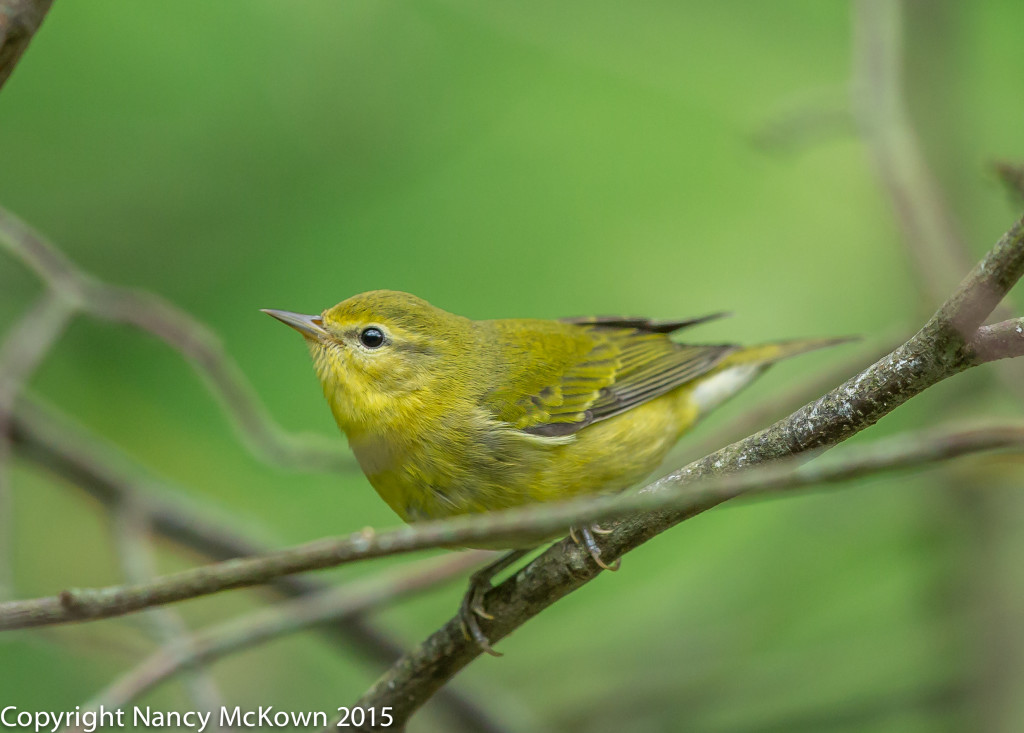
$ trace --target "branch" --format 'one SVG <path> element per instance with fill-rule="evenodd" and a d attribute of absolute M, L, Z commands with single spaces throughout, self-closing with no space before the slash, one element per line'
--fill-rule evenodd
<path fill-rule="evenodd" d="M 148 583 L 88 591 L 66 591 L 57 597 L 0 604 L 0 628 L 11 628 L 119 615 L 150 606 L 268 581 L 289 573 L 437 546 L 475 544 L 482 541 L 521 542 L 525 536 L 544 537 L 573 523 L 598 521 L 630 512 L 651 512 L 622 521 L 605 543 L 611 560 L 672 525 L 742 493 L 807 485 L 810 475 L 788 466 L 788 477 L 773 485 L 770 475 L 722 475 L 746 466 L 833 445 L 869 425 L 928 386 L 980 362 L 1003 355 L 975 347 L 976 329 L 1019 277 L 1024 266 L 1024 235 L 1019 222 L 994 248 L 922 330 L 901 347 L 825 397 L 757 435 L 726 448 L 651 485 L 645 493 L 523 509 L 419 525 L 376 535 L 364 532 L 343 540 L 324 540 L 259 558 L 236 560 L 157 579 Z M 495 617 L 493 638 L 497 639 L 551 603 L 597 575 L 582 553 L 562 542 L 539 558 L 525 571 L 493 591 Z M 398 665 L 366 699 L 393 701 L 397 715 L 407 716 L 449 677 L 479 653 L 461 635 L 454 620 Z M 522 577 L 538 584 L 524 601 L 509 594 Z M 713 478 L 697 490 L 683 485 L 703 476 Z"/>
<path fill-rule="evenodd" d="M 13 533 L 10 526 L 13 514 L 13 501 L 8 468 L 10 445 L 6 436 L 13 406 L 25 384 L 60 337 L 70 320 L 73 311 L 66 300 L 52 291 L 47 291 L 9 331 L 0 346 L 0 599 L 13 595 L 12 546 Z"/>
<path fill-rule="evenodd" d="M 984 362 L 1024 355 L 1024 318 L 1008 319 L 996 324 L 981 327 L 971 342 L 971 347 L 975 354 L 977 359 Z"/>
<path fill-rule="evenodd" d="M 6 82 L 36 32 L 39 28 L 52 4 L 52 0 L 0 0 L 0 88 Z"/>
<path fill-rule="evenodd" d="M 1024 163 L 1003 160 L 1001 161 L 995 161 L 991 164 L 993 171 L 1003 185 L 1012 196 L 1017 204 L 1024 203 Z"/>
<path fill-rule="evenodd" d="M 782 458 L 828 449 L 868 427 L 924 389 L 971 366 L 1004 355 L 981 347 L 988 339 L 972 342 L 981 323 L 1024 273 L 1024 220 L 1018 221 L 968 275 L 953 294 L 919 332 L 897 349 L 832 391 L 761 432 L 719 450 L 649 485 L 641 494 L 650 497 L 686 496 L 690 500 L 621 521 L 603 541 L 602 554 L 608 563 L 678 523 L 707 510 L 736 495 L 734 482 L 752 475 L 736 471 Z M 486 595 L 486 608 L 494 617 L 485 633 L 495 642 L 553 603 L 596 577 L 600 571 L 584 551 L 563 540 Z M 400 725 L 442 685 L 481 653 L 479 648 L 463 636 L 458 618 L 454 618 L 395 664 L 356 704 L 366 707 L 392 705 Z M 763 466 L 752 476 L 764 478 Z M 716 490 L 705 488 L 709 479 Z"/>
<path fill-rule="evenodd" d="M 123 707 L 182 671 L 198 664 L 207 664 L 227 655 L 320 624 L 356 616 L 460 576 L 481 563 L 481 556 L 489 554 L 481 550 L 419 561 L 341 586 L 258 610 L 229 621 L 205 629 L 167 645 L 125 674 L 83 706 L 83 710 L 116 709 Z"/>
<path fill-rule="evenodd" d="M 5 340 L 0 346 L 0 410 L 5 414 L 10 412 L 19 391 L 63 333 L 73 314 L 73 307 L 58 293 L 48 290 L 39 300 L 10 330 Z"/>
<path fill-rule="evenodd" d="M 956 273 L 947 272 L 950 263 L 962 262 L 970 256 L 968 247 L 955 230 L 955 211 L 943 201 L 940 180 L 931 171 L 900 79 L 905 63 L 901 46 L 901 25 L 906 14 L 908 26 L 913 23 L 913 5 L 905 0 L 856 0 L 852 8 L 855 20 L 854 49 L 854 77 L 862 104 L 859 108 L 863 137 L 903 233 L 902 241 L 914 265 L 911 271 L 923 303 L 935 303 Z M 957 588 L 968 581 L 976 591 L 962 609 L 984 627 L 983 637 L 1000 644 L 1017 632 L 1014 626 L 1003 621 L 999 613 L 993 613 L 993 600 L 999 596 L 1000 579 L 992 553 L 1001 518 L 999 494 L 979 496 L 970 482 L 963 482 L 950 472 L 936 481 L 956 504 L 973 508 L 958 515 L 975 556 L 960 564 L 967 577 L 946 576 L 946 582 Z M 1000 685 L 991 683 L 1007 676 L 998 661 L 1002 655 L 980 655 L 986 659 L 972 677 L 971 692 L 962 698 L 978 711 L 988 711 L 999 705 Z M 998 380 L 1000 395 L 1011 395 L 1024 405 L 1024 362 L 1001 362 L 988 372 Z M 984 355 L 990 342 L 1005 356 L 1021 353 L 1011 340 L 1017 335 L 1008 330 L 1002 343 L 992 341 L 996 336 L 983 329 L 976 335 L 974 348 Z M 1010 164 L 996 165 L 996 172 L 1010 189 L 1022 180 Z M 928 63 L 924 85 L 942 83 L 946 77 L 941 64 Z M 1008 318 L 1009 309 L 996 310 L 996 319 Z M 917 12 L 933 12 L 920 6 Z"/>
<path fill-rule="evenodd" d="M 857 0 L 854 4 L 854 71 L 853 96 L 863 138 L 874 160 L 879 177 L 903 231 L 903 241 L 914 264 L 913 271 L 923 301 L 929 308 L 943 297 L 953 279 L 967 268 L 971 254 L 967 245 L 959 235 L 949 208 L 944 201 L 939 183 L 930 170 L 918 135 L 907 107 L 902 78 L 903 65 L 902 28 L 904 3 L 900 0 Z M 1007 390 L 1024 403 L 1024 364 L 999 364 L 993 372 Z M 1004 319 L 1010 312 L 1001 310 L 996 314 Z"/>
<path fill-rule="evenodd" d="M 124 465 L 126 460 L 103 441 L 87 438 L 77 429 L 23 395 L 13 416 L 11 440 L 18 454 L 84 490 L 109 509 L 128 502 L 146 515 L 153 531 L 185 547 L 216 560 L 259 555 L 268 552 L 269 548 L 250 538 L 231 531 L 228 524 L 207 511 L 197 511 L 163 496 L 181 496 L 180 489 L 146 477 L 141 469 Z M 355 649 L 372 662 L 387 667 L 402 654 L 403 648 L 359 614 L 353 614 L 315 626 L 317 631 L 331 641 Z M 438 696 L 437 701 L 462 730 L 472 733 L 501 733 L 504 729 L 479 705 L 453 688 L 445 688 Z M 291 575 L 275 579 L 269 588 L 281 596 L 295 598 L 326 592 L 331 586 L 313 578 Z"/>
<path fill-rule="evenodd" d="M 847 138 L 856 133 L 856 126 L 845 91 L 829 88 L 800 95 L 799 99 L 787 101 L 783 113 L 774 115 L 751 136 L 752 143 L 761 150 L 785 153 L 796 153 L 810 146 L 839 138 Z"/>
<path fill-rule="evenodd" d="M 656 482 L 642 492 L 624 496 L 602 496 L 426 522 L 377 533 L 368 528 L 347 537 L 322 539 L 255 558 L 241 558 L 175 573 L 143 583 L 95 589 L 64 590 L 58 596 L 0 603 L 0 630 L 5 630 L 115 617 L 154 606 L 200 597 L 223 590 L 262 584 L 288 574 L 339 566 L 357 561 L 437 548 L 516 543 L 526 538 L 539 540 L 574 525 L 598 522 L 640 512 L 662 512 L 687 517 L 740 495 L 806 487 L 820 483 L 843 482 L 887 468 L 903 468 L 995 448 L 1020 447 L 1024 442 L 1024 427 L 1016 423 L 984 429 L 945 432 L 909 439 L 893 448 L 887 444 L 856 452 L 844 462 L 816 469 L 803 467 L 794 461 L 759 471 L 728 474 L 716 468 L 705 482 L 686 488 L 676 474 Z M 654 515 L 625 520 L 619 530 L 633 522 L 648 532 L 658 518 Z M 625 551 L 614 545 L 625 545 L 623 532 L 617 531 L 610 537 L 621 541 L 612 545 L 615 556 Z"/>
<path fill-rule="evenodd" d="M 115 530 L 118 552 L 127 582 L 144 582 L 156 575 L 156 565 L 150 541 L 151 528 L 142 507 L 129 500 L 117 508 L 115 516 Z M 223 704 L 220 692 L 209 671 L 196 661 L 184 665 L 184 685 L 191 700 L 193 709 L 203 712 L 219 710 Z M 172 609 L 160 607 L 149 610 L 142 615 L 150 637 L 158 643 L 170 646 L 180 642 L 188 633 L 188 628 L 181 616 Z M 211 733 L 219 733 L 220 727 L 214 717 L 208 727 Z"/>
<path fill-rule="evenodd" d="M 912 258 L 914 269 L 922 283 L 925 302 L 929 308 L 942 299 L 957 276 L 970 266 L 969 252 L 947 213 L 938 184 L 932 175 L 922 152 L 922 148 L 906 107 L 902 75 L 902 3 L 891 0 L 856 0 L 852 7 L 854 18 L 854 68 L 852 90 L 853 105 L 862 135 L 904 234 L 904 241 Z"/>
<path fill-rule="evenodd" d="M 815 398 L 845 380 L 847 375 L 862 368 L 864 363 L 876 359 L 882 349 L 874 345 L 868 352 L 855 354 L 850 358 L 831 366 L 827 367 L 795 385 L 789 390 L 773 396 L 760 405 L 745 409 L 732 420 L 714 432 L 699 439 L 692 445 L 684 445 L 686 463 L 704 456 L 722 446 L 749 435 L 804 403 Z M 883 353 L 893 350 L 898 342 L 893 338 L 886 338 L 880 342 L 888 345 Z M 667 465 L 685 465 L 683 460 L 665 461 Z"/>
<path fill-rule="evenodd" d="M 219 400 L 250 451 L 261 460 L 303 470 L 339 470 L 351 468 L 354 462 L 340 451 L 338 441 L 318 436 L 292 435 L 277 424 L 260 401 L 239 367 L 228 355 L 212 330 L 180 309 L 153 295 L 103 283 L 77 268 L 66 256 L 8 211 L 0 208 L 0 242 L 53 290 L 60 293 L 76 309 L 101 319 L 133 326 L 157 337 L 179 353 L 201 376 L 209 389 Z"/>

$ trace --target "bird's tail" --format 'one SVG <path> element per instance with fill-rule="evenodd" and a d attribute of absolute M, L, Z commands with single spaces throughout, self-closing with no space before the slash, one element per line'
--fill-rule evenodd
<path fill-rule="evenodd" d="M 803 339 L 774 342 L 741 348 L 726 357 L 720 364 L 721 366 L 755 364 L 766 366 L 773 364 L 778 361 L 812 351 L 859 340 L 858 336 L 826 339 Z"/>
<path fill-rule="evenodd" d="M 703 416 L 741 390 L 775 362 L 811 351 L 852 341 L 859 340 L 855 338 L 843 338 L 781 341 L 740 348 L 728 355 L 709 372 L 694 381 L 687 395 L 688 404 L 696 408 L 696 417 Z"/>

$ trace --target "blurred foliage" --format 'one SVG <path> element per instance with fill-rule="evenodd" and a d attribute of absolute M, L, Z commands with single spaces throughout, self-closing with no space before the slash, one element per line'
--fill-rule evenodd
<path fill-rule="evenodd" d="M 315 312 L 356 292 L 383 287 L 407 290 L 471 318 L 626 313 L 670 319 L 729 309 L 736 317 L 701 328 L 700 339 L 745 341 L 861 333 L 873 344 L 918 322 L 919 297 L 893 212 L 851 127 L 766 146 L 763 132 L 774 124 L 844 103 L 850 70 L 850 7 L 816 0 L 616 3 L 484 2 L 466 0 L 138 3 L 59 1 L 0 97 L 0 201 L 51 237 L 75 261 L 104 279 L 158 292 L 213 325 L 277 417 L 292 429 L 336 432 L 299 339 L 257 311 L 261 306 Z M 520 731 L 813 731 L 1017 730 L 1024 719 L 1024 641 L 1020 465 L 974 461 L 951 472 L 870 480 L 851 490 L 725 507 L 687 523 L 626 557 L 622 573 L 603 576 L 500 643 L 504 659 L 480 658 L 456 682 Z M 163 345 L 126 328 L 78 320 L 30 386 L 208 504 L 277 545 L 397 522 L 361 476 L 301 475 L 267 468 L 248 455 L 189 367 Z M 1020 3 L 917 0 L 906 5 L 907 90 L 926 151 L 974 257 L 1008 226 L 1015 212 L 984 166 L 990 158 L 1024 158 Z M 136 618 L 10 635 L 0 639 L 3 703 L 38 709 L 72 709 L 150 648 Z M 25 597 L 120 579 L 105 516 L 75 492 L 25 468 L 16 474 L 17 592 Z M 352 702 L 379 673 L 304 634 L 218 662 L 212 667 L 230 704 L 324 710 Z M 944 420 L 1021 411 L 994 391 L 990 368 L 939 385 L 869 431 L 865 439 Z M 451 586 L 381 613 L 381 622 L 411 644 L 452 613 L 461 590 Z M 778 367 L 699 430 L 707 430 L 853 352 L 813 354 Z M 0 322 L 10 324 L 40 289 L 30 274 L 0 258 Z M 257 591 L 238 591 L 180 606 L 190 624 L 208 623 L 263 601 Z M 174 683 L 145 699 L 161 707 L 189 705 Z M 446 730 L 429 714 L 415 720 L 412 731 Z M 163 551 L 165 571 L 197 560 Z M 371 564 L 333 573 L 338 580 L 381 567 Z"/>

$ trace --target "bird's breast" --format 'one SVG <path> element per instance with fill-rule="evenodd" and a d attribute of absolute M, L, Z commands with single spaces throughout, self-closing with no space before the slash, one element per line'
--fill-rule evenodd
<path fill-rule="evenodd" d="M 400 435 L 383 433 L 349 436 L 349 442 L 360 465 L 373 487 L 404 521 L 415 521 L 512 507 L 529 501 L 532 489 L 543 474 L 546 450 L 534 441 L 517 439 L 515 431 L 470 416 L 455 423 L 451 420 L 415 434 Z"/>

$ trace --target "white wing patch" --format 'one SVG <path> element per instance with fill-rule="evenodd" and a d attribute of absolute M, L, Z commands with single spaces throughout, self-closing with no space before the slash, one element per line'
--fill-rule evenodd
<path fill-rule="evenodd" d="M 740 364 L 724 369 L 711 376 L 700 379 L 694 388 L 691 397 L 696 404 L 700 415 L 705 414 L 716 407 L 743 388 L 750 382 L 767 366 L 763 363 Z"/>

